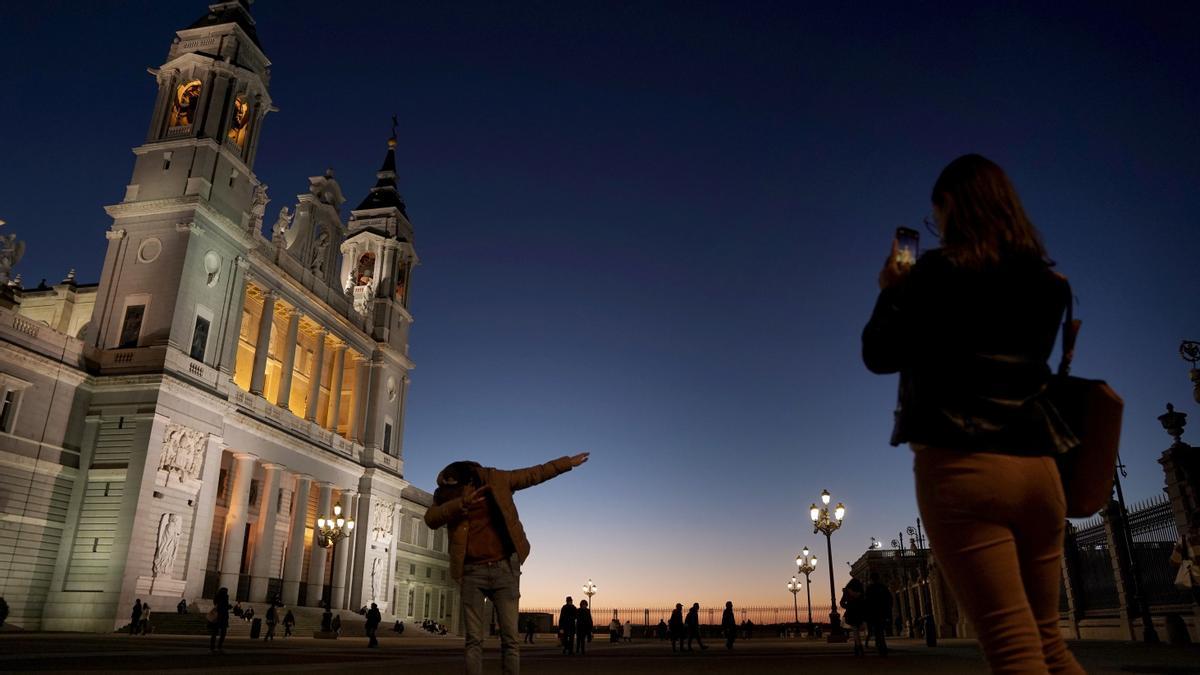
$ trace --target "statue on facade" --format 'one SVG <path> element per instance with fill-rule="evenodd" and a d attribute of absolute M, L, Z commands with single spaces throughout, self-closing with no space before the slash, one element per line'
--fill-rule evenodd
<path fill-rule="evenodd" d="M 394 503 L 378 499 L 374 499 L 374 525 L 372 529 L 372 541 L 379 543 L 388 543 L 391 539 L 394 525 L 395 507 Z"/>
<path fill-rule="evenodd" d="M 171 577 L 178 549 L 179 541 L 182 530 L 181 520 L 179 516 L 173 513 L 165 513 L 161 516 L 158 531 L 158 535 L 152 570 L 154 577 Z"/>
<path fill-rule="evenodd" d="M 25 250 L 25 242 L 17 240 L 15 232 L 5 235 L 0 235 L 0 284 L 10 285 L 11 281 L 11 271 L 22 258 Z M 4 225 L 4 221 L 0 219 L 0 228 Z"/>
<path fill-rule="evenodd" d="M 267 195 L 267 185 L 261 183 L 255 187 L 250 211 L 251 213 L 250 233 L 261 233 L 264 220 L 266 206 L 270 201 Z"/>
<path fill-rule="evenodd" d="M 324 279 L 326 259 L 326 251 L 328 247 L 329 239 L 328 231 L 322 231 L 317 237 L 314 243 L 310 258 L 310 271 L 319 278 Z"/>
<path fill-rule="evenodd" d="M 285 240 L 285 236 L 288 232 L 292 223 L 293 216 L 286 205 L 281 208 L 277 219 L 272 228 L 272 241 L 282 244 Z"/>

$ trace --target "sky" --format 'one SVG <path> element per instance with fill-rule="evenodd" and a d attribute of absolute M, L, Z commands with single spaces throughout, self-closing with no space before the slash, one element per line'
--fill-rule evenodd
<path fill-rule="evenodd" d="M 1083 324 L 1074 373 L 1108 380 L 1127 402 L 1122 439 L 1129 501 L 1161 495 L 1164 474 L 1155 460 L 1170 442 L 1156 419 L 1169 400 L 1200 421 L 1178 345 L 1182 338 L 1200 339 L 1200 124 L 1200 14 L 1192 3 L 855 3 L 847 8 L 790 2 L 325 2 L 261 0 L 252 8 L 272 70 L 273 113 L 266 120 L 255 171 L 270 188 L 269 218 L 331 166 L 353 206 L 373 183 L 394 113 L 399 119 L 398 171 L 421 261 L 411 287 L 413 381 L 404 439 L 405 478 L 430 491 L 439 468 L 459 458 L 510 469 L 590 450 L 590 463 L 516 498 L 533 550 L 523 573 L 523 605 L 556 606 L 590 577 L 600 586 L 597 606 L 658 606 L 686 602 L 787 606 L 794 556 L 804 545 L 825 552 L 806 511 L 826 488 L 848 511 L 832 542 L 838 587 L 873 535 L 887 542 L 917 518 L 909 450 L 888 446 L 896 380 L 868 374 L 860 360 L 860 335 L 877 293 L 876 278 L 896 226 L 920 227 L 938 171 L 960 153 L 980 152 L 1006 167 L 1059 268 L 1072 279 Z M 206 11 L 203 1 L 47 2 L 7 6 L 0 57 L 0 217 L 29 247 L 17 270 L 29 286 L 76 269 L 81 281 L 98 281 L 109 220 L 101 206 L 120 202 L 152 111 L 156 83 L 145 69 L 162 63 L 174 34 Z M 828 580 L 813 577 L 814 602 L 829 596 Z"/>

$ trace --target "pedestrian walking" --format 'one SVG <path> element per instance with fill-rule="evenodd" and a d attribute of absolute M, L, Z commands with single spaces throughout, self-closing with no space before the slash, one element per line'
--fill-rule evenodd
<path fill-rule="evenodd" d="M 694 603 L 688 612 L 684 621 L 687 631 L 687 647 L 688 651 L 692 651 L 692 643 L 694 639 L 697 642 L 701 650 L 706 650 L 707 646 L 703 642 L 700 632 L 700 627 L 698 614 L 699 610 L 699 603 Z"/>
<path fill-rule="evenodd" d="M 593 620 L 589 606 L 588 601 L 581 600 L 576 614 L 575 625 L 575 654 L 584 655 L 586 650 L 586 645 L 591 639 L 593 632 Z"/>
<path fill-rule="evenodd" d="M 622 635 L 622 639 L 626 642 L 631 642 L 632 640 L 633 627 L 630 620 L 626 620 L 623 626 Z"/>
<path fill-rule="evenodd" d="M 608 630 L 610 641 L 610 643 L 615 643 L 619 641 L 621 636 L 622 626 L 614 609 L 614 615 L 608 626 Z"/>
<path fill-rule="evenodd" d="M 376 603 L 372 602 L 366 616 L 365 627 L 366 633 L 369 639 L 368 648 L 378 648 L 377 632 L 382 619 L 381 613 Z M 338 627 L 340 631 L 340 617 L 338 617 Z"/>
<path fill-rule="evenodd" d="M 231 607 L 227 587 L 221 587 L 217 592 L 213 601 L 213 607 L 209 612 L 206 617 L 210 634 L 210 652 L 223 652 L 223 645 L 228 628 Z"/>
<path fill-rule="evenodd" d="M 263 639 L 265 641 L 273 640 L 275 636 L 276 625 L 278 616 L 277 612 L 277 608 L 273 600 L 266 610 L 265 618 L 267 629 Z"/>
<path fill-rule="evenodd" d="M 677 603 L 669 619 L 668 630 L 672 645 L 672 651 L 676 653 L 676 646 L 678 642 L 678 651 L 682 653 L 686 634 L 686 629 L 683 616 L 682 603 Z"/>
<path fill-rule="evenodd" d="M 861 580 L 852 577 L 848 583 L 843 589 L 839 605 L 844 609 L 843 620 L 847 629 L 851 632 L 854 644 L 854 654 L 859 657 L 865 654 L 862 642 L 861 630 L 865 615 L 865 590 Z"/>
<path fill-rule="evenodd" d="M 574 605 L 572 596 L 567 596 L 564 605 L 561 607 L 558 619 L 560 641 L 562 646 L 562 653 L 565 655 L 573 654 L 578 612 L 578 608 Z"/>
<path fill-rule="evenodd" d="M 530 546 L 513 500 L 513 493 L 549 480 L 587 462 L 588 452 L 562 458 L 537 466 L 510 471 L 487 467 L 471 461 L 454 462 L 439 472 L 433 505 L 426 510 L 425 522 L 432 529 L 449 526 L 451 576 L 460 583 L 465 631 L 466 675 L 477 675 L 482 672 L 482 644 L 485 629 L 484 598 L 490 597 L 499 620 L 503 674 L 519 673 L 520 643 L 518 623 L 520 568 L 530 553 Z"/>
<path fill-rule="evenodd" d="M 132 636 L 137 634 L 140 627 L 140 623 L 142 611 L 142 604 L 140 599 L 136 599 L 131 612 L 130 619 L 129 634 Z"/>
<path fill-rule="evenodd" d="M 727 650 L 732 650 L 738 633 L 738 628 L 732 602 L 727 600 L 722 616 L 722 629 L 725 637 Z"/>
<path fill-rule="evenodd" d="M 532 617 L 528 617 L 526 622 L 525 631 L 525 642 L 529 644 L 533 644 L 536 630 L 536 622 Z"/>
<path fill-rule="evenodd" d="M 286 613 L 283 620 L 284 634 L 285 638 L 292 636 L 294 625 L 295 627 L 295 616 L 290 608 Z"/>
<path fill-rule="evenodd" d="M 340 617 L 340 613 L 333 615 L 331 620 L 330 629 L 334 634 L 335 638 L 340 637 L 341 630 L 342 626 L 342 621 Z"/>
<path fill-rule="evenodd" d="M 942 171 L 932 190 L 933 217 L 943 244 L 907 266 L 896 241 L 879 277 L 880 295 L 862 337 L 863 360 L 870 371 L 881 374 L 900 372 L 899 402 L 892 444 L 911 444 L 918 504 L 939 566 L 977 635 L 993 673 L 1084 673 L 1057 628 L 1066 505 L 1055 457 L 1076 447 L 1077 439 L 1058 414 L 1046 392 L 1052 376 L 1047 363 L 1071 292 L 1065 278 L 1055 273 L 1037 230 L 1030 221 L 1009 178 L 998 165 L 977 154 L 956 158 Z"/>
<path fill-rule="evenodd" d="M 874 637 L 878 653 L 882 656 L 888 656 L 888 648 L 885 635 L 888 629 L 892 614 L 892 596 L 890 591 L 881 581 L 878 573 L 872 573 L 865 592 L 866 612 L 869 628 Z"/>

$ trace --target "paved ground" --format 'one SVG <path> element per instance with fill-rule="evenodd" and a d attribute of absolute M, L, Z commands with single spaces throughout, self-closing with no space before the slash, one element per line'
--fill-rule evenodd
<path fill-rule="evenodd" d="M 268 644 L 243 638 L 227 640 L 225 654 L 209 654 L 207 639 L 197 637 L 52 634 L 0 634 L 0 672 L 134 671 L 215 672 L 225 673 L 387 671 L 434 675 L 462 673 L 461 639 L 408 636 L 384 639 L 379 650 L 366 650 L 364 638 L 329 641 L 297 637 Z M 562 657 L 548 635 L 522 651 L 522 671 L 528 675 L 568 673 L 582 675 L 613 673 L 620 675 L 723 674 L 874 673 L 929 675 L 940 673 L 982 673 L 987 671 L 972 641 L 947 641 L 933 650 L 913 640 L 895 640 L 893 654 L 885 660 L 875 655 L 855 659 L 846 646 L 801 640 L 759 639 L 739 642 L 733 653 L 714 643 L 708 651 L 674 655 L 667 644 L 646 642 L 617 645 L 596 641 L 586 657 Z M 1072 645 L 1089 673 L 1200 673 L 1200 647 L 1149 646 L 1128 643 L 1086 642 Z M 498 646 L 493 639 L 485 647 L 485 673 L 499 673 Z"/>

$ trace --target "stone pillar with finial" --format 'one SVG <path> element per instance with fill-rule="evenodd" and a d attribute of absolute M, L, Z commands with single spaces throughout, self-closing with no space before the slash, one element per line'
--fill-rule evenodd
<path fill-rule="evenodd" d="M 11 272 L 23 256 L 26 242 L 17 240 L 16 233 L 9 233 L 0 235 L 0 307 L 7 309 L 13 309 L 20 304 L 20 288 L 19 277 L 14 279 Z M 4 220 L 0 219 L 0 228 L 6 224 Z"/>
<path fill-rule="evenodd" d="M 1168 403 L 1166 413 L 1157 417 L 1164 429 L 1173 439 L 1172 445 L 1164 452 L 1158 461 L 1164 468 L 1167 492 L 1186 556 L 1196 564 L 1200 559 L 1200 450 L 1183 441 L 1182 437 L 1187 420 L 1187 414 L 1176 411 L 1173 405 Z M 1192 600 L 1193 626 L 1200 626 L 1200 592 L 1193 588 Z"/>

